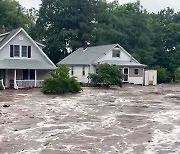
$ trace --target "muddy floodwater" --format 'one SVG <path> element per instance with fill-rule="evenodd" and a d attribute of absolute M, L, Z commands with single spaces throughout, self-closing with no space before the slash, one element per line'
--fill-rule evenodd
<path fill-rule="evenodd" d="M 114 153 L 123 154 L 180 154 L 180 85 L 162 85 L 145 87 L 130 85 L 124 85 L 123 88 L 102 89 L 96 88 L 83 88 L 82 92 L 78 94 L 66 95 L 45 95 L 41 93 L 39 89 L 23 90 L 10 90 L 0 91 L 0 154 L 4 153 L 9 154 L 13 153 L 16 154 L 116 154 Z M 3 107 L 4 104 L 11 105 L 8 107 Z"/>

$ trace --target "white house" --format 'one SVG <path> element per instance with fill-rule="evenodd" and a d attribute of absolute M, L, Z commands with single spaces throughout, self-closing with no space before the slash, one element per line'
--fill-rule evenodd
<path fill-rule="evenodd" d="M 136 84 L 143 84 L 144 80 L 144 69 L 147 65 L 141 64 L 131 55 L 122 47 L 118 44 L 111 44 L 109 45 L 95 46 L 84 48 L 80 48 L 75 51 L 71 54 L 58 63 L 57 65 L 65 65 L 69 66 L 71 75 L 76 77 L 79 82 L 83 83 L 87 83 L 89 82 L 88 77 L 89 73 L 95 73 L 97 65 L 100 64 L 106 63 L 119 66 L 119 68 L 123 70 L 122 71 L 124 75 L 123 82 L 131 83 Z"/>
<path fill-rule="evenodd" d="M 23 28 L 19 28 L 10 32 L 2 34 L 0 34 L 0 80 L 3 81 L 3 85 L 7 88 L 11 87 L 16 89 L 20 88 L 33 87 L 40 87 L 42 83 L 42 82 L 48 75 L 49 71 L 54 70 L 56 67 L 53 63 L 42 50 L 43 46 L 43 45 L 39 43 L 34 41 L 27 33 Z"/>

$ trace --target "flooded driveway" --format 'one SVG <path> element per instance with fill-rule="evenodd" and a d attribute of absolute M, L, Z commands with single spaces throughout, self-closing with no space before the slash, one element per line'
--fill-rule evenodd
<path fill-rule="evenodd" d="M 124 85 L 123 89 L 111 89 L 83 88 L 82 92 L 78 94 L 68 95 L 43 95 L 38 89 L 18 91 L 10 90 L 0 91 L 0 153 L 31 154 L 105 154 L 156 154 L 167 154 L 171 153 L 180 154 L 180 85 L 163 85 L 146 87 L 130 85 Z M 10 105 L 10 107 L 4 108 L 3 104 Z"/>

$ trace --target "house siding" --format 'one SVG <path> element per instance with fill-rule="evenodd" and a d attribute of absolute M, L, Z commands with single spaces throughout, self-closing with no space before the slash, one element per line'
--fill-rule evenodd
<path fill-rule="evenodd" d="M 18 45 L 23 46 L 21 45 L 27 46 L 31 46 L 31 59 L 40 61 L 45 63 L 49 63 L 49 62 L 39 50 L 31 41 L 22 31 L 17 35 L 15 36 L 17 37 L 14 37 L 0 52 L 0 60 L 7 59 L 27 59 L 27 60 L 30 58 L 16 57 L 10 57 L 10 45 Z M 19 36 L 23 36 L 23 40 L 21 40 L 20 41 Z"/>
<path fill-rule="evenodd" d="M 129 70 L 129 77 L 143 77 L 144 72 L 144 68 L 140 67 L 142 68 L 138 67 L 130 67 Z M 134 70 L 136 69 L 140 70 L 139 71 L 138 75 L 134 74 Z"/>
<path fill-rule="evenodd" d="M 97 62 L 102 62 L 108 60 L 116 60 L 127 61 L 131 61 L 132 60 L 124 51 L 120 50 L 120 57 L 112 57 L 112 49 L 111 51 L 107 53 L 107 54 L 100 58 L 99 59 Z"/>
<path fill-rule="evenodd" d="M 143 85 L 144 81 L 144 68 L 140 67 L 121 67 L 124 68 L 129 68 L 129 74 L 128 83 L 137 84 Z M 139 69 L 139 74 L 138 75 L 134 74 L 134 69 Z"/>
<path fill-rule="evenodd" d="M 70 76 L 73 76 L 79 81 L 78 82 L 84 83 L 88 83 L 88 76 L 90 72 L 90 66 L 81 65 L 79 66 L 73 66 L 69 66 L 70 71 L 69 72 Z M 85 75 L 82 74 L 83 66 L 85 69 Z M 73 67 L 73 75 L 71 73 L 72 67 Z"/>
<path fill-rule="evenodd" d="M 43 80 L 49 77 L 50 76 L 50 72 L 47 70 L 37 70 L 37 80 Z"/>

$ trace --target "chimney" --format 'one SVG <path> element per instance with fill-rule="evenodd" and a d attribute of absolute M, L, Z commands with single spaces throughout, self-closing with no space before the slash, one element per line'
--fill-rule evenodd
<path fill-rule="evenodd" d="M 90 44 L 89 42 L 85 41 L 85 42 L 83 46 L 83 52 L 85 52 Z"/>

